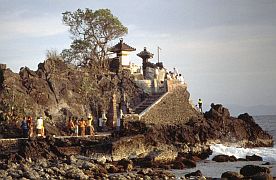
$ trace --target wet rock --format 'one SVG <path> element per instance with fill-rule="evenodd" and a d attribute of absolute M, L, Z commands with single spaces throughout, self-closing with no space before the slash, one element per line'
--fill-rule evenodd
<path fill-rule="evenodd" d="M 232 162 L 236 162 L 237 160 L 237 158 L 236 157 L 232 155 L 233 156 L 229 156 L 229 161 Z"/>
<path fill-rule="evenodd" d="M 115 166 L 111 164 L 107 166 L 106 165 L 106 169 L 108 173 L 115 173 L 119 172 L 119 169 Z"/>
<path fill-rule="evenodd" d="M 199 177 L 203 176 L 200 170 L 197 170 L 197 171 L 190 173 L 186 174 L 185 176 L 186 178 L 195 177 Z"/>
<path fill-rule="evenodd" d="M 137 174 L 148 175 L 152 174 L 153 172 L 154 171 L 150 168 L 145 168 L 141 169 L 141 170 L 137 172 Z"/>
<path fill-rule="evenodd" d="M 221 176 L 221 178 L 225 178 L 229 180 L 238 180 L 243 178 L 243 174 L 242 176 L 241 174 L 237 172 L 227 171 L 228 172 L 224 172 Z"/>
<path fill-rule="evenodd" d="M 240 174 L 242 174 L 244 176 L 249 177 L 247 176 L 252 176 L 258 173 L 265 172 L 263 173 L 268 173 L 268 174 L 270 173 L 270 169 L 266 167 L 262 167 L 254 165 L 247 165 L 243 167 L 240 170 Z"/>
<path fill-rule="evenodd" d="M 229 156 L 227 155 L 219 155 L 215 156 L 212 160 L 212 161 L 221 162 L 228 162 L 229 160 Z"/>
<path fill-rule="evenodd" d="M 258 173 L 250 177 L 252 180 L 273 180 L 273 178 L 271 174 L 263 172 L 259 172 L 261 173 Z"/>
<path fill-rule="evenodd" d="M 185 164 L 184 166 L 183 162 L 179 161 L 175 161 L 172 166 L 173 169 L 185 169 Z"/>
<path fill-rule="evenodd" d="M 119 161 L 118 160 L 118 165 L 124 166 L 123 167 L 126 172 L 127 171 L 131 171 L 133 168 L 133 162 L 130 160 L 123 159 Z"/>
<path fill-rule="evenodd" d="M 236 160 L 241 161 L 248 161 L 244 158 L 239 158 Z"/>
<path fill-rule="evenodd" d="M 192 168 L 196 167 L 196 162 L 192 160 L 188 159 L 183 159 L 182 162 L 187 168 Z"/>
<path fill-rule="evenodd" d="M 87 161 L 83 162 L 82 167 L 82 168 L 87 170 L 95 166 L 94 165 L 94 164 L 90 162 Z"/>
<path fill-rule="evenodd" d="M 250 156 L 246 156 L 246 160 L 249 161 L 263 161 L 263 158 L 259 156 L 254 154 L 255 155 Z"/>

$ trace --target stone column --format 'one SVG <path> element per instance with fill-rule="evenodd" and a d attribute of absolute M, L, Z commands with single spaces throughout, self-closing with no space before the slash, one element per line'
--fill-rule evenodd
<path fill-rule="evenodd" d="M 116 126 L 117 118 L 117 105 L 116 96 L 115 92 L 112 96 L 112 101 L 111 99 L 110 104 L 109 108 L 110 107 L 108 111 L 108 116 L 107 125 L 108 129 L 112 129 Z"/>

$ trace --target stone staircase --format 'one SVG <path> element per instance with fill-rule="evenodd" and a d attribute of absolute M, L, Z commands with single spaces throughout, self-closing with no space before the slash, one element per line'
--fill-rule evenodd
<path fill-rule="evenodd" d="M 146 99 L 133 109 L 132 114 L 140 114 L 144 111 L 149 107 L 155 103 L 160 97 L 164 95 L 164 93 L 159 93 L 157 94 L 152 94 L 148 97 Z"/>

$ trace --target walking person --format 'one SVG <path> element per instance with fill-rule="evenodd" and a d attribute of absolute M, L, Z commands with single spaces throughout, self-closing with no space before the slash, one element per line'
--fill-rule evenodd
<path fill-rule="evenodd" d="M 21 126 L 23 134 L 24 139 L 25 138 L 28 138 L 29 133 L 29 129 L 28 124 L 25 116 L 22 121 Z"/>
<path fill-rule="evenodd" d="M 201 113 L 203 112 L 202 107 L 203 102 L 200 98 L 198 101 L 198 107 Z"/>

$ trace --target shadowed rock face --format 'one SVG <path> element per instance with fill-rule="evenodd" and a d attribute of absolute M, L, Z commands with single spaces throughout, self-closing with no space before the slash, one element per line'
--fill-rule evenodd
<path fill-rule="evenodd" d="M 130 76 L 127 72 L 117 75 L 108 71 L 99 71 L 81 68 L 66 64 L 59 60 L 53 60 L 49 59 L 44 62 L 39 64 L 37 71 L 33 71 L 26 67 L 22 68 L 19 73 L 13 73 L 10 69 L 2 68 L 0 74 L 0 112 L 2 111 L 6 113 L 11 112 L 12 108 L 15 115 L 30 115 L 34 117 L 45 114 L 49 119 L 48 126 L 55 125 L 64 131 L 63 121 L 66 116 L 85 116 L 92 111 L 95 116 L 100 116 L 100 112 L 105 109 L 108 110 L 113 94 L 116 94 L 117 102 L 120 102 L 120 85 L 124 86 L 124 92 L 126 93 L 126 97 L 132 106 L 140 102 L 143 92 L 134 83 Z M 58 131 L 48 132 L 49 134 L 59 134 Z"/>

